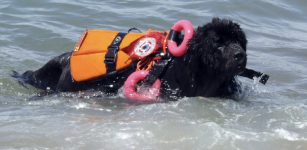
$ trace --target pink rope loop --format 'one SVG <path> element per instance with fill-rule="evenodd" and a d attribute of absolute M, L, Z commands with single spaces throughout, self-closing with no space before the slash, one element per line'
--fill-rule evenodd
<path fill-rule="evenodd" d="M 192 25 L 189 21 L 185 20 L 181 20 L 174 24 L 174 25 L 171 29 L 175 31 L 180 32 L 183 30 L 184 30 L 184 38 L 180 46 L 178 47 L 175 41 L 169 40 L 167 41 L 168 47 L 168 48 L 170 52 L 173 56 L 179 57 L 185 54 L 188 44 L 189 41 L 192 37 L 194 33 L 194 30 Z"/>
<path fill-rule="evenodd" d="M 124 93 L 125 97 L 131 99 L 131 100 L 146 101 L 157 101 L 157 96 L 159 96 L 160 92 L 161 82 L 158 78 L 148 91 L 139 93 L 136 92 L 136 88 L 135 87 L 138 82 L 146 77 L 149 72 L 150 71 L 141 70 L 143 71 L 137 71 L 131 74 L 125 82 L 124 85 Z"/>

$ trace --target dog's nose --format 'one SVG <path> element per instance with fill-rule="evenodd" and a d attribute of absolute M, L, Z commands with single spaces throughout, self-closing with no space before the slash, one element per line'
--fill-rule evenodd
<path fill-rule="evenodd" d="M 232 52 L 232 57 L 237 63 L 241 63 L 245 61 L 246 59 L 246 53 L 239 44 L 230 44 L 230 46 L 229 46 Z"/>

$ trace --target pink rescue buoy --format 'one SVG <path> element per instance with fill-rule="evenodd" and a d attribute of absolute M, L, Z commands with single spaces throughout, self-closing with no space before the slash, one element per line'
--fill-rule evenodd
<path fill-rule="evenodd" d="M 157 101 L 157 97 L 158 97 L 160 93 L 161 82 L 158 78 L 148 91 L 143 91 L 139 93 L 136 92 L 136 85 L 140 80 L 144 79 L 149 72 L 150 71 L 141 70 L 143 71 L 137 71 L 131 74 L 125 82 L 124 85 L 124 93 L 125 97 L 131 99 L 131 100 L 146 101 Z"/>
<path fill-rule="evenodd" d="M 170 52 L 173 56 L 179 57 L 185 54 L 188 44 L 189 41 L 192 37 L 194 33 L 194 30 L 192 25 L 189 21 L 185 20 L 181 20 L 174 24 L 174 25 L 171 29 L 175 31 L 180 32 L 183 30 L 184 30 L 184 38 L 182 42 L 178 48 L 176 41 L 170 40 L 167 41 L 168 47 L 168 48 Z"/>

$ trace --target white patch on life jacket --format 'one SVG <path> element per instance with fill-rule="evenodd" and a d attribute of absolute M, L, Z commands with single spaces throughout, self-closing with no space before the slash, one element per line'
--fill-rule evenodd
<path fill-rule="evenodd" d="M 155 38 L 145 37 L 147 38 L 143 38 L 138 41 L 134 48 L 134 54 L 140 57 L 144 57 L 147 56 L 153 52 L 156 46 L 156 40 Z"/>

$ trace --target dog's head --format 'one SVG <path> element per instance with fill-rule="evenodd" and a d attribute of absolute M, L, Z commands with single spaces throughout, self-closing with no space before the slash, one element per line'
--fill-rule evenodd
<path fill-rule="evenodd" d="M 193 57 L 189 59 L 200 59 L 200 64 L 192 64 L 199 67 L 199 69 L 205 69 L 213 74 L 225 76 L 229 76 L 240 75 L 245 70 L 247 59 L 246 54 L 246 50 L 247 42 L 246 37 L 244 33 L 238 24 L 229 20 L 225 19 L 213 18 L 211 22 L 208 23 L 203 26 L 198 27 L 189 43 L 189 48 L 188 50 Z"/>

